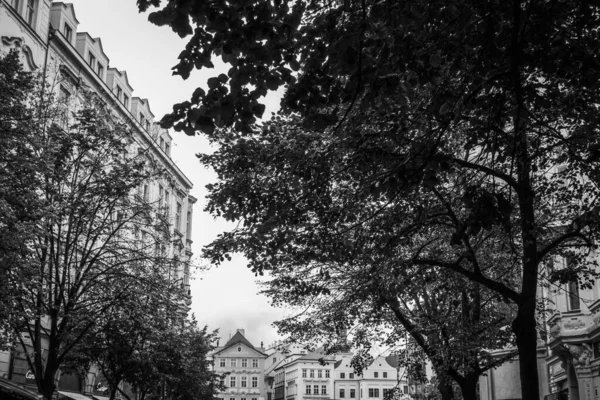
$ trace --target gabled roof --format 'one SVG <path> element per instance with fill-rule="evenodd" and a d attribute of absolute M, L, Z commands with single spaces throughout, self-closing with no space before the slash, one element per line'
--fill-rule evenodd
<path fill-rule="evenodd" d="M 239 344 L 243 344 L 253 350 L 265 356 L 267 356 L 264 352 L 255 347 L 238 331 L 225 345 L 216 352 L 213 354 L 217 354 Z"/>

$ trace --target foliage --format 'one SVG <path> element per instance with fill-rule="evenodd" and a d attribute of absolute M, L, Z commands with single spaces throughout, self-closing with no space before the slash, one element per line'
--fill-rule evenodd
<path fill-rule="evenodd" d="M 5 142 L 9 153 L 21 156 L 11 167 L 13 171 L 25 170 L 28 174 L 28 183 L 37 200 L 31 214 L 34 226 L 29 235 L 20 237 L 24 250 L 18 255 L 20 263 L 3 270 L 11 295 L 7 304 L 10 314 L 6 320 L 16 338 L 16 348 L 23 349 L 40 391 L 47 399 L 54 394 L 56 373 L 74 354 L 74 348 L 91 333 L 104 316 L 122 307 L 142 290 L 165 296 L 165 290 L 171 290 L 168 271 L 172 268 L 159 244 L 168 242 L 169 236 L 162 219 L 151 203 L 137 193 L 147 181 L 162 178 L 163 172 L 143 150 L 139 151 L 133 146 L 135 139 L 131 130 L 115 116 L 102 100 L 82 87 L 76 99 L 55 99 L 52 86 L 23 85 L 25 101 L 18 90 L 7 93 L 11 97 L 6 104 L 18 106 L 23 118 L 6 122 L 7 133 L 19 139 Z M 48 356 L 42 359 L 43 349 Z M 26 195 L 20 200 L 26 202 Z"/>
<path fill-rule="evenodd" d="M 10 316 L 11 297 L 23 295 L 16 288 L 8 285 L 8 274 L 22 274 L 25 280 L 30 272 L 25 256 L 31 251 L 26 244 L 35 232 L 42 205 L 36 196 L 36 179 L 32 157 L 32 149 L 25 144 L 32 144 L 37 147 L 36 139 L 29 128 L 31 123 L 27 105 L 35 85 L 35 75 L 23 70 L 19 60 L 19 52 L 12 51 L 0 60 L 0 168 L 3 172 L 0 177 L 0 346 L 9 343 L 10 328 L 6 325 Z"/>
<path fill-rule="evenodd" d="M 576 280 L 587 286 L 597 270 L 591 244 L 598 239 L 599 123 L 599 55 L 595 50 L 600 12 L 594 2 L 430 0 L 404 1 L 389 0 L 196 2 L 188 0 L 138 0 L 141 10 L 159 6 L 148 18 L 155 24 L 168 25 L 182 37 L 192 35 L 174 71 L 185 79 L 193 69 L 211 67 L 211 56 L 219 56 L 232 66 L 227 73 L 208 80 L 208 90 L 198 88 L 190 100 L 177 105 L 162 121 L 191 135 L 200 130 L 220 149 L 215 154 L 202 156 L 200 161 L 216 170 L 219 181 L 210 187 L 208 210 L 242 225 L 218 238 L 206 251 L 216 264 L 235 251 L 244 252 L 256 272 L 284 270 L 319 264 L 324 266 L 322 278 L 326 282 L 329 267 L 345 268 L 354 263 L 354 254 L 383 254 L 398 266 L 397 283 L 414 267 L 441 268 L 481 285 L 515 306 L 517 313 L 512 325 L 518 347 L 523 399 L 539 399 L 536 361 L 536 304 L 542 268 L 556 258 L 574 258 L 567 270 L 550 277 L 560 282 Z M 262 113 L 261 96 L 283 86 L 282 114 L 260 127 L 253 124 Z M 321 293 L 325 290 L 292 277 L 285 284 L 306 292 Z M 503 255 L 503 264 L 487 256 L 491 251 Z"/>

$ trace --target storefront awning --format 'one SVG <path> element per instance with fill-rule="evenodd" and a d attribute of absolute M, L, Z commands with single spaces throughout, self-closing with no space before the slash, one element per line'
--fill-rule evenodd
<path fill-rule="evenodd" d="M 40 400 L 44 397 L 42 395 L 32 391 L 19 384 L 13 382 L 4 378 L 0 378 L 0 394 L 0 398 L 5 398 L 1 394 L 8 394 L 9 398 L 29 400 Z"/>
<path fill-rule="evenodd" d="M 67 397 L 74 400 L 91 400 L 90 397 L 87 396 L 80 393 L 70 392 L 62 391 L 58 391 L 59 394 L 65 397 Z"/>

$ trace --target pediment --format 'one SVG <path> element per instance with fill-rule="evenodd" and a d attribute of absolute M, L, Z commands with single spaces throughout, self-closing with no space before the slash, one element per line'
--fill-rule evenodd
<path fill-rule="evenodd" d="M 250 348 L 242 343 L 238 343 L 228 348 L 224 349 L 217 353 L 215 353 L 215 356 L 224 357 L 241 357 L 239 358 L 247 357 L 260 358 L 264 358 L 264 355 L 254 349 Z"/>

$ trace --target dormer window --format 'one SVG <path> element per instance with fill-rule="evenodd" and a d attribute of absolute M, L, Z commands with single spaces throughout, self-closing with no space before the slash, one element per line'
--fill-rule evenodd
<path fill-rule="evenodd" d="M 145 119 L 144 115 L 140 113 L 140 123 L 143 127 L 145 124 Z"/>
<path fill-rule="evenodd" d="M 160 148 L 164 151 L 165 146 L 165 142 L 164 138 L 161 137 L 159 141 Z"/>
<path fill-rule="evenodd" d="M 121 100 L 121 97 L 123 92 L 121 88 L 117 84 L 116 89 L 116 93 L 117 99 Z"/>
<path fill-rule="evenodd" d="M 96 65 L 96 59 L 94 55 L 90 52 L 88 55 L 88 62 L 89 64 L 92 68 L 93 70 L 95 63 Z"/>
<path fill-rule="evenodd" d="M 97 73 L 100 78 L 103 78 L 104 70 L 104 68 L 102 64 L 98 63 L 97 66 Z"/>
<path fill-rule="evenodd" d="M 165 143 L 165 152 L 169 157 L 170 155 L 170 145 L 167 143 Z"/>
<path fill-rule="evenodd" d="M 123 95 L 123 103 L 126 108 L 128 108 L 129 102 L 129 97 L 127 95 Z"/>
<path fill-rule="evenodd" d="M 146 121 L 145 127 L 148 132 L 150 131 L 150 122 L 148 121 Z"/>
<path fill-rule="evenodd" d="M 27 0 L 26 18 L 25 18 L 29 25 L 33 26 L 35 19 L 35 0 Z"/>
<path fill-rule="evenodd" d="M 72 38 L 72 31 L 71 27 L 67 24 L 65 23 L 63 31 L 64 37 L 65 37 L 67 41 L 71 42 Z"/>

